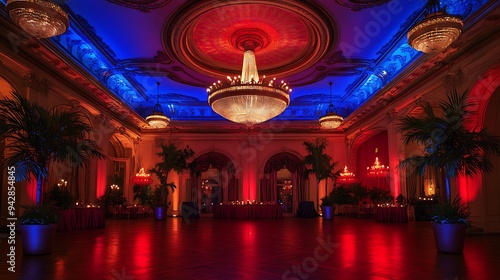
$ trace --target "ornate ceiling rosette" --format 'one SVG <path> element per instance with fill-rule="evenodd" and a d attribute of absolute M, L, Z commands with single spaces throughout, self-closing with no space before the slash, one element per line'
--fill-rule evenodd
<path fill-rule="evenodd" d="M 135 9 L 145 13 L 149 13 L 151 10 L 159 8 L 169 3 L 171 1 L 169 0 L 105 0 L 107 1 L 117 5 L 123 6 L 129 8 Z"/>
<path fill-rule="evenodd" d="M 313 3 L 315 1 L 281 1 L 261 0 L 239 1 L 194 1 L 180 8 L 166 20 L 162 33 L 164 50 L 173 58 L 192 70 L 210 77 L 222 77 L 239 75 L 242 67 L 244 44 L 250 41 L 255 45 L 255 53 L 259 74 L 282 78 L 299 73 L 330 56 L 338 42 L 337 26 L 335 20 L 324 8 Z"/>
<path fill-rule="evenodd" d="M 370 8 L 384 4 L 390 1 L 391 0 L 336 0 L 339 4 L 354 11 L 359 11 L 363 9 Z"/>

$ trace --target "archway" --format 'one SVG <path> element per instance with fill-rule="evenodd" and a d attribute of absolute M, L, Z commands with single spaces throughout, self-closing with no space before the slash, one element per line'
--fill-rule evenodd
<path fill-rule="evenodd" d="M 468 202 L 472 220 L 474 224 L 477 228 L 483 228 L 485 232 L 500 232 L 500 206 L 497 201 L 500 201 L 500 190 L 498 187 L 498 180 L 500 180 L 500 158 L 496 157 L 491 158 L 494 167 L 494 171 L 470 178 L 463 177 L 459 177 L 457 181 L 458 193 Z M 476 105 L 469 128 L 473 129 L 484 128 L 491 134 L 496 136 L 500 135 L 500 115 L 497 114 L 500 107 L 500 64 L 485 73 L 474 85 L 471 89 L 469 96 L 471 102 Z"/>
<path fill-rule="evenodd" d="M 235 177 L 236 168 L 232 160 L 227 156 L 218 152 L 209 152 L 199 156 L 193 160 L 192 165 L 193 167 L 191 176 L 195 179 L 191 181 L 191 189 L 187 196 L 191 201 L 199 203 L 198 204 L 199 209 L 203 212 L 212 212 L 211 205 L 214 203 L 222 203 L 230 201 L 234 201 L 239 200 L 238 181 Z"/>
<path fill-rule="evenodd" d="M 296 212 L 300 201 L 304 200 L 304 176 L 303 178 L 304 168 L 301 159 L 297 156 L 289 152 L 281 152 L 270 157 L 266 163 L 264 169 L 264 178 L 261 179 L 260 186 L 260 201 L 270 201 L 280 203 L 278 200 L 278 174 L 282 169 L 286 169 L 291 175 L 290 185 L 287 181 L 286 187 L 291 189 L 291 197 L 292 195 L 290 210 L 294 213 Z M 285 181 L 280 185 L 281 189 L 285 188 Z M 284 211 L 284 212 L 288 212 L 288 205 Z M 281 202 L 283 202 L 283 197 L 281 197 Z"/>

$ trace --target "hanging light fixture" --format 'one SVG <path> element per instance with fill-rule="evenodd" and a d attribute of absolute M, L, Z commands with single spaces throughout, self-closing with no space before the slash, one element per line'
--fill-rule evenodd
<path fill-rule="evenodd" d="M 37 38 L 47 38 L 63 34 L 69 26 L 68 14 L 58 5 L 52 1 L 40 0 L 7 0 L 7 4 L 6 9 L 13 22 L 31 35 Z"/>
<path fill-rule="evenodd" d="M 165 128 L 169 125 L 171 119 L 164 115 L 162 108 L 159 102 L 159 94 L 160 82 L 157 82 L 158 89 L 157 98 L 157 102 L 153 110 L 152 114 L 146 117 L 146 120 L 151 127 L 160 129 Z"/>
<path fill-rule="evenodd" d="M 424 11 L 424 19 L 410 29 L 407 35 L 409 44 L 415 49 L 427 53 L 436 53 L 445 49 L 455 41 L 456 41 L 462 32 L 463 24 L 462 20 L 459 17 L 447 14 L 445 8 L 441 8 L 439 0 L 429 0 Z"/>
<path fill-rule="evenodd" d="M 377 156 L 373 165 L 369 167 L 367 167 L 367 175 L 370 176 L 375 177 L 384 176 L 388 173 L 389 167 L 382 164 L 381 165 Z"/>
<path fill-rule="evenodd" d="M 356 177 L 355 174 L 349 171 L 347 166 L 345 166 L 343 170 L 343 172 L 341 172 L 339 177 L 337 178 L 337 182 L 341 183 L 348 184 L 352 183 L 356 181 Z"/>
<path fill-rule="evenodd" d="M 343 117 L 337 114 L 336 109 L 333 104 L 332 97 L 332 84 L 333 84 L 330 80 L 329 84 L 330 88 L 330 103 L 328 107 L 325 115 L 319 119 L 319 121 L 321 128 L 326 129 L 334 129 L 340 126 L 343 121 Z"/>
<path fill-rule="evenodd" d="M 255 49 L 259 44 L 251 39 L 243 41 L 241 45 L 244 49 L 242 72 L 241 76 L 231 78 L 228 76 L 226 81 L 219 81 L 207 88 L 208 98 L 208 103 L 216 113 L 229 120 L 238 123 L 246 124 L 248 126 L 264 122 L 282 113 L 289 104 L 290 100 L 289 94 L 292 90 L 285 81 L 276 82 L 276 79 L 268 79 L 264 76 L 260 78 L 257 70 L 255 54 Z"/>

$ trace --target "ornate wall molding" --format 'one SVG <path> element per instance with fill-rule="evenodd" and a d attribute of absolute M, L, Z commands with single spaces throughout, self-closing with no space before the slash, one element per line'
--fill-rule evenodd
<path fill-rule="evenodd" d="M 48 90 L 50 85 L 49 81 L 44 78 L 40 77 L 35 73 L 33 72 L 28 72 L 23 78 L 24 84 L 25 86 L 35 90 L 40 93 L 45 94 L 43 95 L 48 95 Z"/>

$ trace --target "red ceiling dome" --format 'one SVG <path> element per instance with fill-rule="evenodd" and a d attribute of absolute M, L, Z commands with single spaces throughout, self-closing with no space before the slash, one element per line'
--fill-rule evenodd
<path fill-rule="evenodd" d="M 240 74 L 245 44 L 251 44 L 255 50 L 257 65 L 261 74 L 275 76 L 281 78 L 295 74 L 312 66 L 327 55 L 327 50 L 334 50 L 337 43 L 337 34 L 335 21 L 323 8 L 304 1 L 201 1 L 185 6 L 169 18 L 164 26 L 163 35 L 164 50 L 190 69 L 214 77 Z"/>

